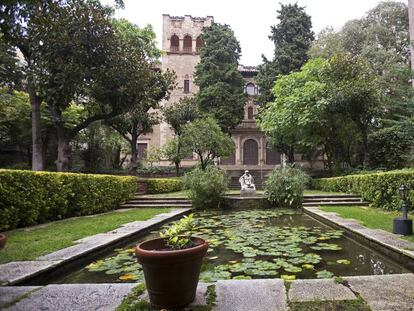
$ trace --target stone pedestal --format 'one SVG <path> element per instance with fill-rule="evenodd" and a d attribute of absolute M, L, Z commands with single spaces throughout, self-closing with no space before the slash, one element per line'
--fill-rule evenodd
<path fill-rule="evenodd" d="M 413 233 L 413 223 L 411 219 L 405 219 L 401 217 L 396 217 L 398 218 L 394 218 L 393 223 L 393 233 L 397 234 L 406 235 L 412 235 Z"/>
<path fill-rule="evenodd" d="M 240 196 L 247 197 L 256 196 L 256 190 L 254 189 L 250 189 L 246 188 L 248 189 L 242 189 L 240 192 Z"/>

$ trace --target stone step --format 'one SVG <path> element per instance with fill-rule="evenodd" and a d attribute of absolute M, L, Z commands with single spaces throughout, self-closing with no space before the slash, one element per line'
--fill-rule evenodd
<path fill-rule="evenodd" d="M 365 201 L 361 198 L 356 197 L 354 198 L 315 198 L 306 198 L 305 196 L 304 201 L 307 202 L 346 202 L 360 202 Z"/>
<path fill-rule="evenodd" d="M 301 205 L 309 207 L 314 206 L 319 206 L 323 205 L 328 206 L 368 206 L 369 204 L 368 202 L 360 201 L 356 202 L 352 201 L 353 202 L 344 201 L 340 201 L 328 202 L 321 201 L 317 202 L 305 202 Z"/>
<path fill-rule="evenodd" d="M 126 203 L 130 204 L 141 203 L 150 204 L 169 203 L 191 203 L 191 201 L 186 199 L 170 199 L 154 200 L 136 199 L 132 199 L 134 200 L 130 200 L 127 202 Z"/>
<path fill-rule="evenodd" d="M 309 199 L 316 198 L 358 198 L 360 197 L 352 194 L 314 194 L 306 195 L 305 193 L 304 197 L 307 198 L 311 198 Z"/>
<path fill-rule="evenodd" d="M 124 203 L 126 204 L 122 204 L 117 208 L 144 208 L 163 207 L 190 207 L 192 206 L 191 203 L 176 203 L 178 204 L 170 203 L 165 203 L 153 204 L 143 203 L 135 204 Z"/>

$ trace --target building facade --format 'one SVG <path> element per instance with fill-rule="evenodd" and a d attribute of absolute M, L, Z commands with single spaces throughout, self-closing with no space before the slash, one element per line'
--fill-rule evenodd
<path fill-rule="evenodd" d="M 170 106 L 178 102 L 181 97 L 188 96 L 193 96 L 199 91 L 194 82 L 195 65 L 200 61 L 200 50 L 204 44 L 201 37 L 203 27 L 210 26 L 213 22 L 213 17 L 194 17 L 187 15 L 180 17 L 176 17 L 164 14 L 163 19 L 163 26 L 162 49 L 164 53 L 162 60 L 161 70 L 173 70 L 177 77 L 177 86 L 173 91 L 169 99 L 162 102 L 160 106 Z M 233 155 L 225 159 L 220 159 L 218 164 L 232 176 L 235 180 L 243 170 L 247 169 L 253 172 L 256 178 L 260 179 L 276 166 L 282 165 L 284 161 L 284 155 L 279 152 L 269 148 L 265 135 L 258 129 L 254 117 L 257 113 L 258 107 L 254 99 L 258 91 L 255 81 L 257 67 L 239 65 L 239 69 L 245 80 L 245 90 L 248 95 L 243 121 L 230 132 L 236 147 Z M 153 132 L 144 136 L 139 140 L 138 147 L 140 156 L 145 158 L 145 151 L 151 146 L 162 147 L 167 141 L 173 137 L 173 133 L 167 123 L 162 123 L 153 127 Z M 198 159 L 190 157 L 181 162 L 183 166 L 193 166 Z M 308 166 L 307 161 L 302 161 L 299 154 L 297 161 L 303 166 Z M 161 161 L 160 165 L 171 165 L 165 161 Z"/>

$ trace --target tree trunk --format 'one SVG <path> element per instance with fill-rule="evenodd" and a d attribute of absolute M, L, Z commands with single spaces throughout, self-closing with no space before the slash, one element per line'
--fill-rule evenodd
<path fill-rule="evenodd" d="M 362 139 L 362 164 L 364 167 L 364 168 L 368 166 L 368 136 L 367 131 L 364 127 L 364 129 L 361 129 Z"/>
<path fill-rule="evenodd" d="M 179 176 L 180 164 L 181 163 L 177 161 L 173 163 L 175 164 L 176 175 L 178 178 Z"/>
<path fill-rule="evenodd" d="M 42 150 L 41 123 L 41 113 L 40 111 L 41 101 L 40 97 L 36 95 L 34 91 L 29 87 L 29 97 L 31 105 L 32 123 L 32 171 L 40 171 L 44 170 L 44 164 Z"/>
<path fill-rule="evenodd" d="M 294 148 L 292 147 L 288 147 L 287 155 L 288 161 L 289 164 L 293 164 L 295 162 L 294 155 Z"/>
<path fill-rule="evenodd" d="M 136 171 L 138 167 L 138 151 L 137 146 L 138 134 L 137 136 L 135 132 L 131 134 L 131 142 L 130 140 L 131 146 L 131 155 L 130 170 L 132 171 Z"/>
<path fill-rule="evenodd" d="M 56 124 L 58 143 L 58 155 L 56 163 L 58 173 L 59 172 L 64 172 L 68 171 L 69 167 L 69 163 L 70 159 L 69 160 L 70 150 L 69 141 L 66 135 L 64 125 L 63 123 L 60 123 Z"/>

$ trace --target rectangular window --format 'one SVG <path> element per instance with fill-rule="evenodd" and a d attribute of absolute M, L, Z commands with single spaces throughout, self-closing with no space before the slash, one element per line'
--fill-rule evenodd
<path fill-rule="evenodd" d="M 190 81 L 188 80 L 184 80 L 184 93 L 189 93 L 190 91 Z"/>
<path fill-rule="evenodd" d="M 147 157 L 147 147 L 148 147 L 146 143 L 139 143 L 137 144 L 138 158 L 140 160 L 145 160 Z"/>

